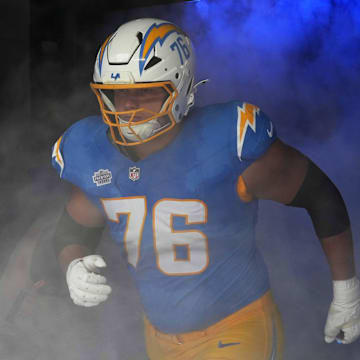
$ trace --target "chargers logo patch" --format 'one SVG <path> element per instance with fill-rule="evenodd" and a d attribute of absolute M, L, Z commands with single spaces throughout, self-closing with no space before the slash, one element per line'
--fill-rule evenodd
<path fill-rule="evenodd" d="M 145 64 L 152 50 L 159 41 L 161 47 L 168 36 L 174 32 L 178 32 L 176 33 L 181 34 L 183 32 L 174 25 L 170 23 L 162 23 L 158 25 L 155 22 L 147 31 L 143 39 L 140 51 L 140 56 L 139 67 L 140 75 L 142 74 Z"/>

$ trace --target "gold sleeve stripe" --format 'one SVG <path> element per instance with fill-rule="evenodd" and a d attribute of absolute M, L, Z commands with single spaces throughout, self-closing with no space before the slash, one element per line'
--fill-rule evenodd
<path fill-rule="evenodd" d="M 57 140 L 55 148 L 56 150 L 56 159 L 59 164 L 59 165 L 63 166 L 64 165 L 62 157 L 60 151 L 60 144 L 62 140 L 63 136 L 62 136 Z"/>

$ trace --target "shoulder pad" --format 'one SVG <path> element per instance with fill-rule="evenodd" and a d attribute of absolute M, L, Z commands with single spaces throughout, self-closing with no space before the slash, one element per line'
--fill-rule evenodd
<path fill-rule="evenodd" d="M 248 103 L 242 102 L 244 103 L 235 102 L 237 122 L 237 155 L 240 160 L 255 160 L 264 154 L 269 147 L 275 140 L 277 137 L 275 129 L 272 122 L 265 113 L 262 112 L 259 107 Z"/>
<path fill-rule="evenodd" d="M 67 129 L 64 133 L 55 143 L 52 148 L 52 164 L 59 174 L 61 178 L 67 178 L 72 176 L 74 172 L 84 161 L 84 149 L 88 150 L 94 137 L 89 134 L 95 134 L 99 127 L 106 126 L 99 117 L 91 116 L 76 122 Z"/>

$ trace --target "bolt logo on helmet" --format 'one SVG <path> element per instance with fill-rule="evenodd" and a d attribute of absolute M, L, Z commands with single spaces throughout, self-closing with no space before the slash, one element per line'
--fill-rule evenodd
<path fill-rule="evenodd" d="M 103 59 L 105 51 L 106 48 L 111 37 L 111 34 L 105 41 L 101 47 L 98 54 L 98 62 L 99 72 L 101 76 L 101 71 Z"/>
<path fill-rule="evenodd" d="M 113 34 L 108 37 L 99 50 L 94 67 L 93 81 L 90 85 L 98 100 L 103 120 L 109 127 L 110 134 L 114 143 L 125 146 L 132 146 L 147 142 L 170 130 L 182 120 L 194 103 L 194 95 L 196 88 L 194 80 L 195 57 L 189 37 L 175 25 L 167 21 L 151 18 L 144 18 L 128 22 L 120 26 Z M 141 94 L 160 94 L 160 105 L 156 109 L 145 102 L 139 101 L 130 107 L 120 106 L 135 92 L 141 100 Z"/>
<path fill-rule="evenodd" d="M 174 32 L 181 34 L 182 32 L 174 25 L 170 23 L 164 23 L 157 25 L 155 22 L 148 30 L 145 35 L 141 46 L 140 53 L 141 61 L 140 59 L 139 66 L 140 74 L 142 74 L 145 64 L 147 59 L 151 53 L 151 51 L 155 46 L 158 41 L 161 47 L 168 36 Z"/>

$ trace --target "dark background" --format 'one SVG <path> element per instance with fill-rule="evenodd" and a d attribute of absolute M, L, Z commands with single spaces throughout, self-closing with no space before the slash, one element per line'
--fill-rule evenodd
<path fill-rule="evenodd" d="M 41 187 L 46 186 L 47 182 L 43 183 L 49 176 L 49 186 L 57 183 L 56 174 L 48 171 L 50 166 L 49 159 L 51 146 L 66 128 L 78 119 L 98 112 L 97 105 L 88 85 L 92 77 L 93 63 L 97 49 L 104 39 L 106 28 L 110 31 L 114 30 L 114 26 L 124 21 L 132 9 L 160 4 L 171 4 L 179 1 L 144 0 L 124 1 L 68 1 L 17 0 L 3 3 L 0 15 L 0 27 L 2 82 L 0 88 L 0 128 L 1 134 L 0 157 L 1 169 L 0 173 L 2 185 L 1 189 L 0 222 L 4 231 L 8 232 L 0 244 L 0 268 L 5 264 L 9 254 L 22 234 L 38 215 L 41 210 L 43 198 L 32 196 L 30 200 L 18 192 L 41 178 Z M 115 10 L 118 14 L 118 22 L 107 24 L 107 18 Z"/>
<path fill-rule="evenodd" d="M 124 21 L 145 16 L 162 18 L 175 22 L 190 34 L 197 50 L 198 64 L 198 80 L 209 77 L 211 81 L 198 92 L 197 105 L 236 99 L 258 104 L 272 118 L 281 139 L 303 151 L 323 168 L 339 188 L 347 204 L 353 228 L 356 260 L 359 264 L 359 240 L 360 128 L 359 116 L 360 104 L 360 6 L 356 0 L 303 0 L 296 2 L 285 0 L 236 0 L 184 2 L 178 1 L 36 1 L 14 0 L 1 5 L 0 15 L 1 63 L 0 110 L 0 165 L 1 194 L 0 211 L 0 271 L 4 272 L 16 246 L 30 237 L 49 239 L 58 214 L 66 199 L 67 185 L 62 183 L 50 164 L 51 146 L 68 126 L 87 115 L 98 113 L 98 105 L 89 87 L 96 50 L 106 37 Z M 331 295 L 331 285 L 327 264 L 305 211 L 263 201 L 260 207 L 258 230 L 258 243 L 269 266 L 274 295 L 283 315 L 287 339 L 286 359 L 339 359 L 358 360 L 360 352 L 359 342 L 346 346 L 324 344 L 322 332 Z M 99 346 L 106 340 L 108 359 L 134 359 L 143 353 L 141 342 L 141 314 L 133 287 L 126 275 L 122 275 L 109 306 L 99 309 L 107 321 L 100 321 L 100 328 L 106 336 L 100 337 Z M 104 251 L 111 266 L 118 266 L 111 243 L 105 242 Z M 82 322 L 74 326 L 83 327 L 95 320 L 90 313 L 78 309 Z M 64 350 L 60 358 L 81 359 L 86 347 L 80 340 L 78 358 Z M 55 332 L 59 345 L 66 337 Z"/>

